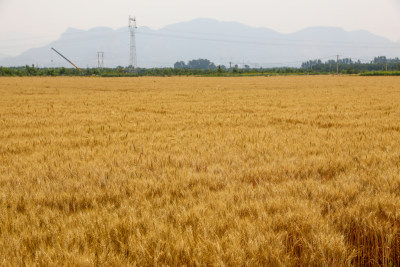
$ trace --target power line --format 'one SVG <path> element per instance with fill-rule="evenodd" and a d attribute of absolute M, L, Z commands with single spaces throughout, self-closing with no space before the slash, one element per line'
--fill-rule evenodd
<path fill-rule="evenodd" d="M 375 48 L 396 49 L 400 49 L 400 46 L 396 45 L 380 45 L 377 43 L 370 45 L 372 43 L 360 43 L 338 42 L 326 42 L 303 40 L 295 40 L 282 38 L 287 42 L 256 41 L 249 39 L 263 39 L 260 37 L 256 37 L 222 34 L 222 36 L 228 36 L 248 39 L 243 41 L 241 40 L 229 39 L 202 37 L 177 35 L 149 32 L 143 32 L 139 30 L 134 33 L 142 35 L 170 38 L 191 40 L 206 41 L 229 43 L 251 44 L 254 45 L 289 46 L 314 47 L 339 47 L 362 48 Z M 67 42 L 77 43 L 87 41 L 85 40 L 80 40 L 80 36 L 95 38 L 98 40 L 108 40 L 110 35 L 124 34 L 126 30 L 118 30 L 111 32 L 103 33 L 91 32 L 89 31 L 73 33 L 73 36 L 64 36 L 63 39 L 64 44 Z M 35 37 L 31 38 L 21 38 L 18 40 L 37 40 L 42 38 L 40 37 Z M 183 31 L 164 30 L 162 31 L 181 32 L 186 33 Z M 7 46 L 1 46 L 1 49 L 7 49 Z M 9 48 L 17 48 L 14 44 L 13 46 L 9 46 Z M 188 33 L 196 34 L 196 32 L 185 32 Z M 8 40 L 4 40 L 7 42 L 13 39 Z M 50 36 L 48 38 L 54 37 L 56 36 Z M 47 38 L 45 36 L 42 40 Z M 52 42 L 58 42 L 56 40 Z M 21 47 L 25 45 L 20 45 Z"/>
<path fill-rule="evenodd" d="M 308 44 L 292 43 L 294 42 L 288 43 L 278 42 L 256 41 L 243 41 L 228 39 L 220 39 L 208 38 L 194 37 L 178 35 L 174 35 L 154 33 L 147 33 L 138 31 L 137 33 L 141 35 L 146 35 L 151 36 L 171 38 L 192 40 L 205 41 L 219 42 L 228 43 L 236 43 L 245 44 L 260 45 L 267 46 L 265 45 L 278 46 L 291 46 L 314 47 L 333 47 L 337 48 L 338 47 L 365 48 L 384 48 L 388 49 L 391 48 L 396 49 L 400 49 L 400 46 L 381 46 L 359 45 L 349 45 L 327 44 L 321 44 L 313 43 Z"/>
<path fill-rule="evenodd" d="M 102 33 L 94 32 L 91 30 L 86 31 L 80 30 L 76 32 L 72 32 L 74 36 L 71 38 L 64 35 L 68 35 L 70 35 L 68 31 L 60 35 L 48 35 L 44 36 L 24 37 L 13 38 L 1 39 L 2 43 L 6 42 L 15 41 L 21 40 L 21 41 L 42 39 L 57 38 L 64 36 L 64 40 L 80 38 L 80 35 L 84 36 L 88 36 L 89 33 L 91 37 L 108 35 L 112 35 L 120 33 L 124 33 L 130 30 L 123 29 L 119 29 L 115 30 L 111 29 L 109 30 L 113 32 Z M 167 29 L 164 28 L 158 31 L 165 31 L 181 33 L 186 33 L 198 35 L 198 34 L 209 35 L 213 35 L 222 36 L 243 38 L 252 39 L 265 39 L 265 38 L 257 36 L 243 35 L 225 34 L 209 32 L 193 31 L 183 31 Z M 379 42 L 370 42 L 366 43 L 354 42 L 340 42 L 332 41 L 328 42 L 318 41 L 318 44 L 339 45 L 341 44 L 346 45 L 371 45 L 369 44 L 379 45 L 379 47 L 388 47 L 386 46 L 381 46 Z M 311 41 L 311 44 L 307 44 L 311 40 L 289 39 L 284 37 L 286 36 L 281 36 L 285 41 L 296 42 L 306 42 L 307 46 L 308 45 L 315 45 L 315 41 Z M 143 34 L 159 35 L 165 36 L 169 36 L 173 37 L 173 35 L 164 34 L 156 33 L 149 33 L 137 32 Z M 399 48 L 400 46 L 395 45 L 389 47 Z M 144 25 L 140 27 L 145 27 Z M 175 37 L 180 37 L 179 35 Z M 271 38 L 276 39 L 277 38 Z"/>
<path fill-rule="evenodd" d="M 368 63 L 372 61 L 372 59 L 362 59 L 356 58 L 349 56 L 341 55 L 341 57 L 346 58 L 347 58 L 357 61 L 361 61 L 368 62 Z"/>
<path fill-rule="evenodd" d="M 196 36 L 200 34 L 207 35 L 225 36 L 230 37 L 235 37 L 243 39 L 243 38 L 254 39 L 265 40 L 266 38 L 265 37 L 255 36 L 245 35 L 247 36 L 241 35 L 223 34 L 219 33 L 207 32 L 187 31 L 183 31 L 167 29 L 162 29 L 158 31 L 165 31 L 181 33 L 187 33 L 196 35 Z M 354 42 L 331 41 L 327 42 L 321 41 L 317 41 L 318 44 L 341 45 L 339 44 L 360 45 L 362 44 L 367 45 L 373 44 L 380 45 L 383 43 L 381 42 L 364 42 L 366 43 Z M 290 38 L 286 38 L 286 36 L 282 36 L 279 38 L 274 38 L 268 37 L 269 40 L 282 40 L 293 42 L 314 42 L 315 44 L 315 41 L 307 40 L 294 39 Z M 281 33 L 275 32 L 279 34 Z"/>

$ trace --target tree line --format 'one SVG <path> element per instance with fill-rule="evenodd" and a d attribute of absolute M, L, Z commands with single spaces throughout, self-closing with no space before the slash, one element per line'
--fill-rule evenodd
<path fill-rule="evenodd" d="M 350 58 L 345 58 L 337 60 L 330 60 L 323 62 L 320 60 L 313 60 L 307 61 L 302 63 L 301 68 L 314 72 L 320 72 L 327 73 L 336 72 L 339 66 L 339 73 L 354 74 L 375 71 L 400 71 L 400 59 L 398 58 L 391 59 L 384 56 L 380 56 L 374 58 L 371 62 L 363 63 L 359 60 L 355 61 Z"/>
<path fill-rule="evenodd" d="M 339 61 L 329 60 L 324 62 L 320 60 L 310 60 L 302 63 L 300 68 L 289 67 L 271 68 L 252 68 L 247 65 L 240 67 L 237 64 L 229 68 L 223 65 L 217 65 L 207 59 L 201 59 L 191 60 L 186 63 L 182 61 L 176 62 L 173 68 L 138 68 L 132 71 L 132 68 L 119 66 L 115 68 L 105 68 L 101 69 L 95 68 L 87 68 L 80 71 L 74 68 L 38 68 L 34 66 L 12 67 L 0 67 L 0 76 L 92 76 L 115 77 L 148 76 L 191 76 L 195 75 L 200 76 L 244 76 L 296 74 L 300 75 L 305 74 L 323 74 L 336 73 L 338 64 L 339 72 L 343 74 L 364 74 L 373 73 L 377 75 L 382 72 L 388 71 L 392 74 L 396 74 L 400 73 L 400 59 L 396 58 L 392 59 L 381 56 L 375 58 L 371 62 L 365 63 L 347 58 L 339 59 Z"/>

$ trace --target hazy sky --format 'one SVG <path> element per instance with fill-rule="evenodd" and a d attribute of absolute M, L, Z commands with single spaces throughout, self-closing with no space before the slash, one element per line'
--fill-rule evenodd
<path fill-rule="evenodd" d="M 16 54 L 32 46 L 39 46 L 55 39 L 69 27 L 81 29 L 87 29 L 98 26 L 105 26 L 113 28 L 118 28 L 127 26 L 128 15 L 136 15 L 138 22 L 138 26 L 147 26 L 154 29 L 160 28 L 169 24 L 199 18 L 212 18 L 225 21 L 236 21 L 250 26 L 265 27 L 284 33 L 293 32 L 311 26 L 334 26 L 341 27 L 347 30 L 356 30 L 363 29 L 388 38 L 394 41 L 400 41 L 400 0 L 279 0 L 144 0 L 61 0 L 0 0 L 0 56 Z"/>

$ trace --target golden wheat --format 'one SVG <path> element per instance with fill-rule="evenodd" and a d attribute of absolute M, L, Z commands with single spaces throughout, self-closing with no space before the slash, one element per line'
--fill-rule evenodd
<path fill-rule="evenodd" d="M 400 79 L 395 77 L 321 77 L 195 78 L 0 78 L 0 264 L 5 266 L 16 265 L 148 265 L 262 265 L 281 266 L 312 265 L 318 266 L 373 265 L 400 266 Z"/>

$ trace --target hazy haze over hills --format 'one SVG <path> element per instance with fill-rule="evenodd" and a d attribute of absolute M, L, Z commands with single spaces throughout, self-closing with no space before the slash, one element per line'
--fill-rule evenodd
<path fill-rule="evenodd" d="M 337 54 L 355 59 L 370 60 L 375 56 L 400 57 L 400 44 L 370 33 L 366 31 L 345 31 L 339 28 L 329 27 L 315 27 L 288 34 L 282 34 L 267 28 L 254 28 L 235 22 L 223 22 L 211 19 L 197 19 L 190 21 L 170 25 L 158 30 L 154 30 L 141 26 L 136 34 L 138 67 L 170 67 L 177 61 L 187 61 L 191 59 L 206 58 L 218 64 L 229 65 L 229 60 L 236 64 L 247 64 L 253 67 L 262 67 L 299 66 L 301 62 L 311 59 L 333 59 Z M 83 68 L 97 66 L 97 51 L 104 51 L 104 62 L 106 67 L 125 66 L 129 63 L 129 29 L 125 27 L 115 30 L 104 27 L 97 27 L 86 31 L 71 28 L 61 35 L 59 39 L 43 47 L 31 49 L 16 57 L 2 58 L 0 53 L 0 65 L 7 66 L 17 66 L 34 64 L 47 67 L 68 66 L 66 62 L 49 49 L 54 47 L 79 66 Z"/>

